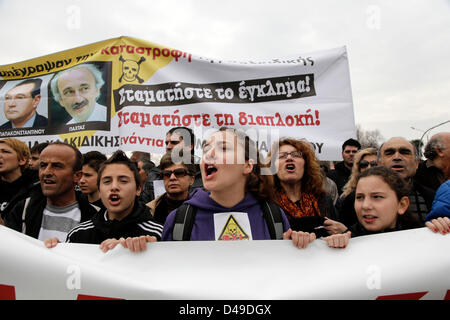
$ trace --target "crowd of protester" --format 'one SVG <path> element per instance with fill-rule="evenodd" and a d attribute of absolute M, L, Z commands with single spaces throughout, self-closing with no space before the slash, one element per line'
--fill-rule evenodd
<path fill-rule="evenodd" d="M 277 239 L 290 240 L 296 248 L 304 248 L 317 238 L 326 241 L 330 247 L 345 248 L 352 237 L 423 227 L 442 234 L 450 233 L 450 132 L 441 132 L 431 137 L 425 147 L 424 161 L 413 143 L 401 137 L 394 137 L 384 141 L 380 147 L 362 149 L 358 140 L 350 139 L 342 144 L 342 161 L 335 164 L 333 169 L 325 172 L 309 142 L 303 139 L 283 138 L 274 143 L 266 159 L 261 156 L 254 142 L 241 130 L 222 127 L 205 140 L 201 160 L 194 156 L 194 135 L 190 128 L 176 127 L 166 133 L 166 152 L 156 167 L 149 153 L 135 151 L 130 158 L 120 149 L 109 157 L 97 151 L 83 153 L 67 143 L 55 142 L 38 144 L 30 150 L 24 142 L 14 138 L 0 139 L 0 224 L 42 241 L 49 249 L 61 242 L 97 244 L 105 252 L 120 244 L 132 251 L 145 251 L 148 242 L 162 241 L 217 240 L 262 240 Z M 166 191 L 158 194 L 154 184 L 159 181 Z M 218 233 L 216 226 L 220 220 L 224 227 Z"/>

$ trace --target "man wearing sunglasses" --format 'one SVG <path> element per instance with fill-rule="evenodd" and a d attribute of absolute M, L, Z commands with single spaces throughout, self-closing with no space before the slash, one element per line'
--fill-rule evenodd
<path fill-rule="evenodd" d="M 178 162 L 174 163 L 170 153 L 166 153 L 160 160 L 161 178 L 163 181 L 166 192 L 147 204 L 150 208 L 152 214 L 157 222 L 164 224 L 166 218 L 170 212 L 178 208 L 189 196 L 189 188 L 193 185 L 195 173 L 196 171 L 193 157 L 191 156 L 189 163 Z M 183 151 L 181 151 L 180 156 L 183 160 Z"/>
<path fill-rule="evenodd" d="M 342 155 L 343 161 L 339 162 L 335 165 L 335 169 L 330 171 L 327 176 L 335 182 L 337 186 L 339 195 L 339 196 L 343 193 L 343 188 L 347 182 L 350 176 L 353 165 L 354 158 L 357 152 L 361 149 L 361 145 L 357 140 L 353 139 L 349 139 L 343 143 L 342 148 Z"/>

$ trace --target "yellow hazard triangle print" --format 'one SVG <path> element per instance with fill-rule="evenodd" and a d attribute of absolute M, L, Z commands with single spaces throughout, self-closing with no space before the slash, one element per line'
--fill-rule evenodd
<path fill-rule="evenodd" d="M 233 216 L 234 215 L 230 215 L 218 239 L 216 240 L 249 240 L 249 236 L 245 233 L 237 221 Z"/>

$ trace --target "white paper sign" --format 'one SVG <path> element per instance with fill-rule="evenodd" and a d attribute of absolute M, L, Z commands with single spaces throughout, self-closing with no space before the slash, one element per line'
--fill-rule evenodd
<path fill-rule="evenodd" d="M 164 194 L 166 191 L 164 185 L 164 181 L 162 180 L 155 180 L 153 181 L 154 191 L 154 198 L 156 198 L 162 194 Z"/>
<path fill-rule="evenodd" d="M 239 212 L 230 212 L 226 213 L 214 213 L 215 240 L 252 240 L 252 236 L 250 224 L 249 219 L 247 213 Z"/>

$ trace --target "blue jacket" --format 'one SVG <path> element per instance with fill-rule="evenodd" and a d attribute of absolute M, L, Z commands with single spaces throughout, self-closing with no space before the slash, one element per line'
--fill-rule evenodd
<path fill-rule="evenodd" d="M 431 221 L 429 220 L 435 219 L 439 217 L 450 217 L 450 180 L 448 180 L 440 186 L 437 191 L 432 205 L 432 209 L 426 217 L 426 221 Z"/>

